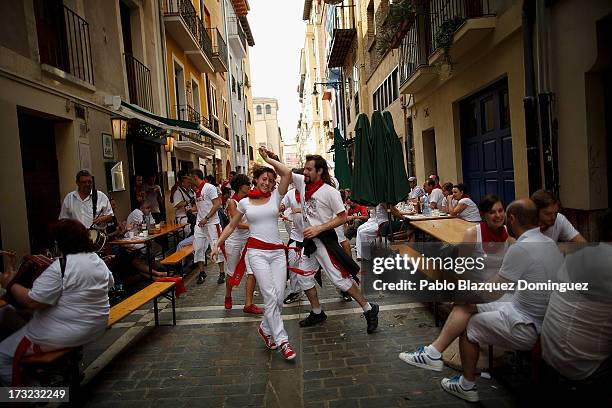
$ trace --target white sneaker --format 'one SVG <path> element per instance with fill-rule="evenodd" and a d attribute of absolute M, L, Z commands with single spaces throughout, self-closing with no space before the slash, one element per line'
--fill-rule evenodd
<path fill-rule="evenodd" d="M 431 358 L 426 352 L 424 346 L 420 346 L 414 353 L 403 352 L 399 354 L 399 358 L 403 361 L 411 365 L 439 372 L 443 370 L 443 364 L 442 357 L 435 359 Z"/>
<path fill-rule="evenodd" d="M 461 386 L 460 381 L 460 374 L 450 378 L 443 378 L 441 381 L 441 387 L 446 391 L 451 394 L 456 396 L 469 402 L 479 402 L 479 397 L 477 389 L 475 384 L 471 389 L 465 389 Z"/>

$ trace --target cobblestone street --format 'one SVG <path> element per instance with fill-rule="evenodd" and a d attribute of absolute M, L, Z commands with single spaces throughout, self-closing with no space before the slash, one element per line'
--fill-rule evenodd
<path fill-rule="evenodd" d="M 243 286 L 234 293 L 234 310 L 223 310 L 223 286 L 216 283 L 216 266 L 208 266 L 208 280 L 202 285 L 196 285 L 193 274 L 188 280 L 188 292 L 177 301 L 177 326 L 154 327 L 152 311 L 142 310 L 128 321 L 109 331 L 102 341 L 86 349 L 85 362 L 87 379 L 96 374 L 87 387 L 88 406 L 95 407 L 139 406 L 159 406 L 167 402 L 173 406 L 209 407 L 357 407 L 468 406 L 464 402 L 442 391 L 439 385 L 441 377 L 455 374 L 447 367 L 442 374 L 411 367 L 398 359 L 398 353 L 428 343 L 437 333 L 431 312 L 419 303 L 403 303 L 401 299 L 382 295 L 374 301 L 381 305 L 379 330 L 370 336 L 365 333 L 365 321 L 356 302 L 345 303 L 325 280 L 320 295 L 328 320 L 322 325 L 305 329 L 298 327 L 298 320 L 305 317 L 310 310 L 306 300 L 284 308 L 285 325 L 298 356 L 293 362 L 285 362 L 278 352 L 266 350 L 257 333 L 259 318 L 247 316 L 241 310 L 244 297 Z M 494 381 L 481 379 L 479 385 L 482 407 L 498 407 L 515 406 L 510 395 Z M 170 322 L 171 313 L 169 307 L 161 313 L 163 325 Z M 256 303 L 261 304 L 261 296 L 255 296 Z"/>

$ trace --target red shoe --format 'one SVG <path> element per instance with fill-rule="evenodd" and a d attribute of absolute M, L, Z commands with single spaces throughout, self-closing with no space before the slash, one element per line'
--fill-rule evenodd
<path fill-rule="evenodd" d="M 260 326 L 258 329 L 259 336 L 260 335 L 261 336 L 265 343 L 265 344 L 268 349 L 273 350 L 277 349 L 277 347 L 275 343 L 271 340 L 271 336 L 265 334 L 261 328 Z"/>
<path fill-rule="evenodd" d="M 225 297 L 225 300 L 224 305 L 225 309 L 232 309 L 232 298 L 230 295 L 229 297 Z"/>
<path fill-rule="evenodd" d="M 296 354 L 291 345 L 288 341 L 286 341 L 282 343 L 280 347 L 280 351 L 282 356 L 285 360 L 291 360 L 295 358 Z"/>
<path fill-rule="evenodd" d="M 245 306 L 243 309 L 244 314 L 245 313 L 259 315 L 263 314 L 263 310 L 255 305 L 256 304 L 252 304 L 248 306 Z"/>

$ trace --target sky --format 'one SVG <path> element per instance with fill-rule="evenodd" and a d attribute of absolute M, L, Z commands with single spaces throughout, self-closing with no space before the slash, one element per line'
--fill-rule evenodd
<path fill-rule="evenodd" d="M 299 73 L 300 51 L 303 46 L 305 29 L 305 24 L 302 20 L 304 0 L 249 0 L 250 10 L 248 16 L 249 22 L 255 41 L 255 46 L 250 48 L 252 86 L 253 90 L 253 97 L 272 97 L 278 99 L 279 103 L 278 119 L 284 142 L 294 140 L 296 133 L 299 116 L 299 104 L 297 90 L 299 79 Z"/>

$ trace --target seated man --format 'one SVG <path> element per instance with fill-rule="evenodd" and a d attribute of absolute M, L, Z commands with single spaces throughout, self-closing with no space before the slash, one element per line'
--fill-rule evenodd
<path fill-rule="evenodd" d="M 360 205 L 354 202 L 347 196 L 346 203 L 348 207 L 347 215 L 347 221 L 345 233 L 346 238 L 350 240 L 351 239 L 356 236 L 358 228 L 369 219 L 369 215 L 368 211 L 365 206 Z"/>
<path fill-rule="evenodd" d="M 460 398 L 473 402 L 480 400 L 475 382 L 475 370 L 481 344 L 494 345 L 516 350 L 530 350 L 536 341 L 541 328 L 550 294 L 548 290 L 523 290 L 514 292 L 506 303 L 501 301 L 481 304 L 455 304 L 437 339 L 428 346 L 422 346 L 414 352 L 401 352 L 399 358 L 411 365 L 436 371 L 443 371 L 442 353 L 458 337 L 463 375 L 442 379 L 441 385 L 444 390 Z M 554 280 L 563 261 L 562 255 L 554 242 L 540 232 L 538 225 L 537 208 L 530 199 L 516 200 L 507 207 L 507 223 L 510 234 L 517 238 L 517 242 L 509 248 L 503 259 L 501 268 L 492 282 L 509 283 L 524 280 L 530 283 Z M 497 297 L 503 293 L 497 292 Z"/>
<path fill-rule="evenodd" d="M 100 337 L 106 329 L 109 317 L 109 304 L 108 291 L 114 284 L 113 276 L 103 261 L 96 253 L 85 227 L 79 221 L 68 219 L 58 221 L 51 229 L 51 233 L 66 261 L 63 268 L 59 259 L 54 261 L 34 282 L 31 290 L 16 283 L 7 288 L 19 303 L 24 307 L 35 310 L 33 318 L 25 325 L 0 343 L 0 382 L 7 386 L 12 384 L 14 374 L 20 373 L 13 370 L 14 358 L 17 360 L 38 350 L 47 351 L 84 345 Z M 6 270 L 0 277 L 0 284 L 5 288 L 16 272 L 14 262 L 15 254 L 4 252 L 2 255 L 10 257 L 10 262 L 5 262 Z M 19 367 L 18 361 L 15 367 Z"/>
<path fill-rule="evenodd" d="M 603 384 L 611 384 L 612 374 L 612 283 L 608 276 L 612 266 L 612 210 L 607 210 L 600 225 L 600 244 L 587 246 L 567 256 L 559 275 L 560 280 L 570 282 L 589 282 L 588 291 L 578 291 L 554 292 L 550 298 L 541 333 L 542 357 L 546 362 L 567 379 L 578 381 L 587 380 L 595 385 L 594 389 L 603 389 Z"/>
<path fill-rule="evenodd" d="M 585 238 L 579 233 L 565 216 L 559 213 L 560 206 L 560 202 L 551 192 L 544 190 L 538 190 L 532 194 L 531 199 L 536 205 L 538 209 L 539 222 L 542 233 L 556 242 L 575 242 L 582 243 L 586 242 Z"/>
<path fill-rule="evenodd" d="M 356 241 L 356 250 L 357 260 L 366 259 L 370 260 L 370 246 L 376 239 L 379 235 L 379 229 L 380 225 L 389 220 L 383 204 L 379 204 L 376 208 L 370 210 L 371 215 L 367 222 L 366 222 L 357 228 Z"/>

